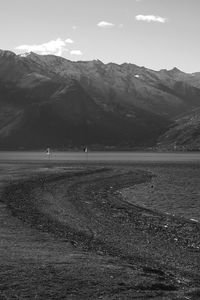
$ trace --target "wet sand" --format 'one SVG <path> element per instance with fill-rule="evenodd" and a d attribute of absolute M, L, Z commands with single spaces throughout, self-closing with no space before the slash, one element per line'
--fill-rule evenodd
<path fill-rule="evenodd" d="M 36 165 L 20 164 L 13 166 L 11 164 L 3 168 L 9 170 L 3 181 L 0 212 L 1 231 L 1 258 L 0 273 L 2 281 L 0 288 L 2 299 L 70 299 L 198 299 L 200 292 L 200 277 L 199 273 L 200 253 L 200 225 L 196 222 L 191 221 L 181 217 L 176 217 L 131 203 L 124 196 L 124 190 L 136 188 L 140 185 L 151 184 L 154 179 L 154 168 L 149 169 L 143 165 L 92 165 L 88 166 L 67 164 L 62 166 L 54 164 L 50 166 L 41 164 Z"/>

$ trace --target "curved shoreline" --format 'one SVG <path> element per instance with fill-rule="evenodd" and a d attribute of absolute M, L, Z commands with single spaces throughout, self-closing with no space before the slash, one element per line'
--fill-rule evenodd
<path fill-rule="evenodd" d="M 160 286 L 156 289 L 164 291 L 175 291 L 182 290 L 185 286 L 183 278 L 189 278 L 188 289 L 196 285 L 196 281 L 200 280 L 198 275 L 199 265 L 196 261 L 197 255 L 199 258 L 199 239 L 200 225 L 193 222 L 149 210 L 126 202 L 121 196 L 119 189 L 143 182 L 151 180 L 151 173 L 138 170 L 131 171 L 100 168 L 94 171 L 79 172 L 73 176 L 69 174 L 52 176 L 35 180 L 22 182 L 6 188 L 4 194 L 5 201 L 14 215 L 39 230 L 53 234 L 59 239 L 69 242 L 76 248 L 103 256 L 107 255 L 116 257 L 133 266 L 144 271 L 153 270 L 163 275 L 162 285 L 158 279 Z"/>
<path fill-rule="evenodd" d="M 92 181 L 95 182 L 94 175 L 97 175 L 102 172 L 110 171 L 110 169 L 105 168 L 101 168 L 94 171 L 84 171 L 67 174 L 57 175 L 56 176 L 52 175 L 45 178 L 43 177 L 31 180 L 19 181 L 21 182 L 6 187 L 2 197 L 11 211 L 13 215 L 24 221 L 32 226 L 36 227 L 37 229 L 46 231 L 54 234 L 59 237 L 71 238 L 75 238 L 70 241 L 74 244 L 78 243 L 77 238 L 78 240 L 79 233 L 76 238 L 76 232 L 71 228 L 66 225 L 63 225 L 58 219 L 54 218 L 50 215 L 41 212 L 40 208 L 34 205 L 36 195 L 31 197 L 31 191 L 36 190 L 36 194 L 38 190 L 40 190 L 39 201 L 42 202 L 44 190 L 48 188 L 47 186 L 52 183 L 53 185 L 58 182 L 58 186 L 62 180 L 71 179 L 69 192 L 67 196 L 74 200 L 74 193 L 76 189 L 75 185 L 80 184 L 84 186 L 85 182 L 73 182 L 78 178 L 82 176 L 92 176 Z M 109 183 L 107 182 L 108 187 L 104 184 L 102 192 L 104 196 L 108 197 L 108 193 L 113 195 L 114 189 L 110 191 Z M 88 238 L 82 231 L 82 234 L 86 240 L 85 239 L 85 243 Z M 144 173 L 149 180 L 152 177 Z M 111 174 L 110 178 L 112 179 L 113 175 L 111 170 Z M 88 193 L 87 198 L 91 195 Z M 63 189 L 61 193 L 64 193 L 64 189 Z M 89 241 L 92 239 L 89 237 Z"/>

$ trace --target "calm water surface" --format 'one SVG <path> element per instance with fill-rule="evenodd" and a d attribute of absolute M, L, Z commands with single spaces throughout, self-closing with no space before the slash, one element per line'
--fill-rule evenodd
<path fill-rule="evenodd" d="M 176 152 L 170 153 L 134 152 L 88 152 L 87 154 L 83 152 L 51 152 L 50 158 L 45 152 L 33 151 L 22 152 L 14 151 L 0 151 L 0 161 L 13 160 L 38 161 L 52 160 L 53 161 L 127 161 L 150 162 L 200 162 L 200 152 L 185 153 L 181 152 L 180 153 Z"/>

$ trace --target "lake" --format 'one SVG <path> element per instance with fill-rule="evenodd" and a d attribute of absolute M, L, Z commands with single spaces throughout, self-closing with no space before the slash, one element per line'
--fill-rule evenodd
<path fill-rule="evenodd" d="M 0 161 L 49 161 L 47 160 L 54 161 L 83 161 L 87 162 L 92 161 L 118 161 L 149 162 L 200 162 L 200 152 L 190 152 L 186 153 L 182 152 L 171 152 L 167 153 L 161 152 L 90 152 L 86 153 L 82 152 L 52 152 L 50 156 L 47 155 L 45 151 L 44 152 L 40 151 L 0 151 Z"/>

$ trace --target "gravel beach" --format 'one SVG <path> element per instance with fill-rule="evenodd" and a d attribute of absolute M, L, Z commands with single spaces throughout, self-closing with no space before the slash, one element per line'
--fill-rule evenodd
<path fill-rule="evenodd" d="M 175 216 L 130 203 L 129 189 L 133 194 L 133 188 L 145 184 L 152 184 L 156 175 L 148 168 L 144 166 L 124 164 L 120 166 L 114 165 L 72 165 L 63 166 L 40 166 L 40 172 L 29 173 L 27 177 L 18 178 L 10 184 L 6 183 L 2 189 L 1 203 L 4 208 L 4 217 L 1 213 L 2 226 L 1 231 L 1 258 L 0 273 L 2 280 L 0 288 L 2 299 L 176 299 L 200 299 L 200 224 L 180 216 Z"/>

